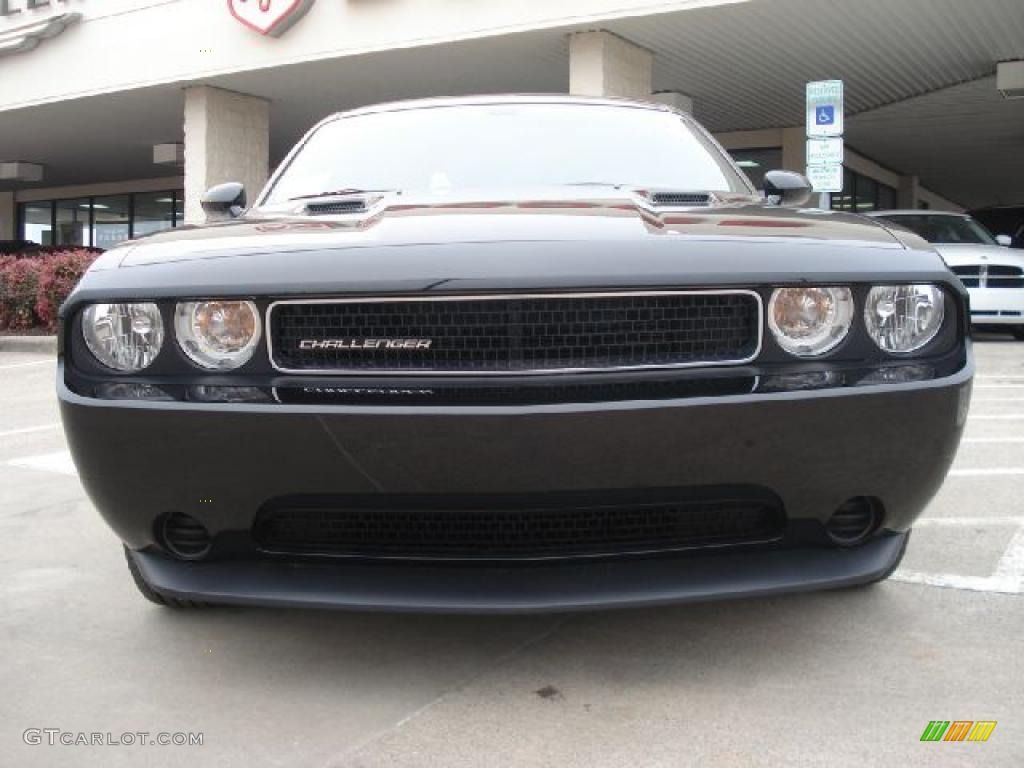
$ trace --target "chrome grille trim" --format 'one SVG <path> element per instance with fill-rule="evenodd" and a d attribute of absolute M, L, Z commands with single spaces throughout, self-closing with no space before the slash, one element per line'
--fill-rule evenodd
<path fill-rule="evenodd" d="M 761 354 L 764 337 L 764 305 L 760 294 L 751 289 L 720 289 L 714 290 L 625 291 L 489 294 L 396 296 L 392 295 L 361 296 L 348 298 L 290 299 L 273 301 L 267 308 L 264 317 L 269 362 L 276 372 L 287 374 L 320 376 L 469 377 L 519 376 L 650 370 L 665 370 L 689 368 L 736 366 L 751 363 Z M 603 367 L 587 367 L 494 371 L 459 371 L 428 369 L 408 370 L 390 368 L 374 369 L 363 368 L 359 369 L 332 368 L 328 369 L 292 369 L 279 366 L 274 358 L 272 319 L 275 307 L 287 305 L 348 304 L 353 303 L 475 301 L 560 298 L 565 299 L 589 299 L 633 297 L 694 296 L 734 296 L 739 295 L 752 296 L 757 304 L 757 343 L 751 355 L 741 359 L 710 361 L 692 361 L 670 364 L 655 364 Z"/>

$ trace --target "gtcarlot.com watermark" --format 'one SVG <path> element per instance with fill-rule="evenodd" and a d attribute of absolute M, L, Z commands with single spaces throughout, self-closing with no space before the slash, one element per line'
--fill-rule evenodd
<path fill-rule="evenodd" d="M 67 731 L 57 728 L 29 728 L 24 731 L 22 738 L 26 745 L 73 746 L 202 746 L 204 742 L 204 734 L 200 732 L 193 733 L 175 732 L 125 732 L 118 734 L 110 732 L 81 732 Z"/>

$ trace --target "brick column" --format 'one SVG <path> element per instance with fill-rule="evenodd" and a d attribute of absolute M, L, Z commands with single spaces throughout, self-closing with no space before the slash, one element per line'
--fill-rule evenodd
<path fill-rule="evenodd" d="M 201 223 L 207 220 L 200 203 L 202 195 L 210 186 L 236 180 L 244 184 L 250 205 L 255 199 L 269 177 L 269 102 L 261 98 L 208 86 L 197 86 L 185 88 L 185 223 Z"/>
<path fill-rule="evenodd" d="M 16 224 L 15 217 L 16 209 L 13 192 L 9 192 L 0 191 L 0 240 L 11 240 L 15 238 Z"/>
<path fill-rule="evenodd" d="M 570 93 L 578 95 L 620 97 L 651 100 L 653 57 L 649 51 L 606 31 L 575 32 L 569 36 L 570 56 Z"/>

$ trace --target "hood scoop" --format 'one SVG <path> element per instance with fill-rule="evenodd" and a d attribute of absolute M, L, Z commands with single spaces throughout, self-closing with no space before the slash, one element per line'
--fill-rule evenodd
<path fill-rule="evenodd" d="M 305 211 L 308 215 L 315 216 L 320 216 L 359 213 L 367 211 L 367 203 L 365 199 L 361 198 L 346 198 L 320 202 L 310 203 L 305 206 Z"/>
<path fill-rule="evenodd" d="M 668 207 L 683 206 L 699 206 L 697 207 L 709 206 L 712 202 L 712 196 L 708 193 L 670 192 L 654 192 L 651 197 L 652 203 L 656 206 L 664 206 Z"/>

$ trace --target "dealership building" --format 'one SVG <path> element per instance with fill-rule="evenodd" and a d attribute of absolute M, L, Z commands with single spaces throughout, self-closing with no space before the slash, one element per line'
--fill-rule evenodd
<path fill-rule="evenodd" d="M 842 192 L 831 195 L 831 207 L 859 211 L 894 207 L 960 210 L 1024 204 L 1024 3 L 1020 0 L 638 0 L 22 0 L 0 0 L 0 240 L 26 239 L 49 245 L 90 245 L 107 248 L 125 239 L 204 220 L 199 195 L 214 183 L 242 181 L 252 197 L 303 133 L 328 113 L 395 99 L 476 93 L 535 92 L 617 96 L 661 101 L 693 113 L 737 159 L 756 184 L 770 168 L 805 171 L 805 82 L 843 79 L 846 117 Z"/>

